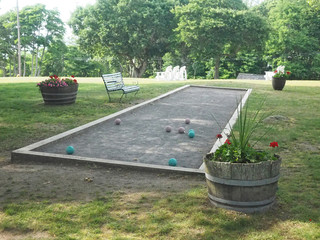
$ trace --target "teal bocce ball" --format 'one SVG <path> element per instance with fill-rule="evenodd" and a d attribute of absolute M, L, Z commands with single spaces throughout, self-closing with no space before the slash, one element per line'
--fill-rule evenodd
<path fill-rule="evenodd" d="M 66 153 L 70 155 L 74 153 L 74 147 L 72 146 L 68 146 L 66 149 Z"/>
<path fill-rule="evenodd" d="M 189 130 L 188 135 L 190 138 L 194 138 L 195 137 L 195 133 L 194 130 L 190 129 L 192 130 Z"/>
<path fill-rule="evenodd" d="M 171 166 L 176 166 L 177 164 L 177 160 L 175 158 L 171 158 L 168 162 L 168 165 Z"/>

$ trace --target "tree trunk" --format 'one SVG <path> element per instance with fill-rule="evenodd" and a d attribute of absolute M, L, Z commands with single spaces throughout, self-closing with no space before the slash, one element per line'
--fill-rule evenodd
<path fill-rule="evenodd" d="M 34 70 L 34 52 L 32 55 L 32 61 L 31 74 L 30 76 L 33 76 Z"/>
<path fill-rule="evenodd" d="M 131 66 L 131 71 L 130 73 L 131 77 L 137 78 L 141 78 L 141 77 L 145 72 L 147 68 L 147 62 L 145 61 L 138 67 L 134 66 L 136 65 Z"/>
<path fill-rule="evenodd" d="M 2 69 L 3 73 L 3 77 L 6 77 L 6 69 L 3 65 Z"/>
<path fill-rule="evenodd" d="M 16 77 L 17 76 L 16 69 L 16 62 L 14 58 L 13 62 L 14 66 L 13 64 L 13 76 Z"/>
<path fill-rule="evenodd" d="M 40 75 L 41 67 L 44 55 L 45 55 L 45 47 L 44 45 L 42 52 L 40 60 L 38 66 L 39 64 L 38 69 L 37 76 L 39 76 Z"/>
<path fill-rule="evenodd" d="M 215 67 L 214 71 L 215 71 L 214 75 L 214 79 L 219 79 L 219 74 L 220 60 L 220 56 L 219 56 L 215 58 Z"/>
<path fill-rule="evenodd" d="M 23 77 L 25 77 L 26 69 L 26 51 L 24 48 L 24 57 L 23 70 Z"/>
<path fill-rule="evenodd" d="M 9 56 L 9 77 L 11 77 L 11 60 Z"/>
<path fill-rule="evenodd" d="M 36 62 L 34 76 L 38 75 L 37 74 L 38 68 L 38 58 L 39 46 L 37 46 L 36 53 L 36 57 L 35 55 L 36 59 Z"/>

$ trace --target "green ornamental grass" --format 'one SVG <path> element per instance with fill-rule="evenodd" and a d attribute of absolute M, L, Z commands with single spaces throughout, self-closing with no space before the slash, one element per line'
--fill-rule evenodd
<path fill-rule="evenodd" d="M 256 130 L 258 129 L 266 115 L 260 113 L 266 99 L 265 99 L 260 102 L 259 107 L 254 113 L 249 116 L 248 108 L 249 104 L 249 99 L 244 107 L 242 101 L 237 103 L 237 121 L 234 126 L 228 137 L 222 145 L 217 149 L 210 160 L 223 162 L 242 163 L 251 163 L 264 161 L 271 160 L 275 160 L 280 159 L 278 155 L 274 154 L 274 151 L 262 150 L 255 149 L 258 139 L 252 143 L 251 139 Z M 270 147 L 274 148 L 279 146 L 278 142 L 274 141 L 269 144 L 269 148 Z M 266 136 L 270 129 L 268 129 L 258 138 L 259 140 Z M 219 133 L 216 137 L 220 140 L 223 136 Z M 214 116 L 212 115 L 216 122 L 218 125 L 218 122 Z M 233 127 L 229 124 L 230 130 Z M 220 125 L 220 129 L 222 129 Z"/>

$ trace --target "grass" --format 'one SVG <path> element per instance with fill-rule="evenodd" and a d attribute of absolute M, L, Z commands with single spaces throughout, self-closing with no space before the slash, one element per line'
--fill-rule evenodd
<path fill-rule="evenodd" d="M 280 142 L 279 154 L 283 159 L 276 207 L 264 214 L 247 215 L 212 207 L 208 202 L 206 188 L 196 187 L 184 192 L 175 193 L 151 192 L 138 192 L 132 193 L 120 192 L 106 193 L 92 201 L 68 201 L 54 202 L 49 199 L 42 201 L 31 200 L 14 203 L 7 202 L 0 209 L 0 233 L 11 233 L 29 236 L 24 239 L 34 239 L 35 233 L 42 233 L 39 239 L 215 239 L 320 239 L 320 160 L 319 156 L 320 128 L 320 113 L 319 109 L 320 95 L 320 82 L 289 81 L 283 91 L 273 91 L 269 82 L 261 81 L 187 81 L 191 83 L 230 87 L 253 88 L 249 111 L 254 112 L 259 101 L 267 95 L 267 100 L 262 109 L 263 113 L 281 115 L 287 117 L 287 121 L 280 121 L 264 124 L 261 131 L 273 124 L 271 132 L 262 139 L 261 147 L 266 146 L 272 141 Z M 130 95 L 121 103 L 108 103 L 106 93 L 103 84 L 94 82 L 90 83 L 84 79 L 81 83 L 76 104 L 68 106 L 44 106 L 40 95 L 34 83 L 0 83 L 0 159 L 7 159 L 10 151 L 86 123 L 134 104 L 166 92 L 184 84 L 180 82 L 153 82 L 149 80 L 140 80 L 141 92 L 136 96 Z"/>

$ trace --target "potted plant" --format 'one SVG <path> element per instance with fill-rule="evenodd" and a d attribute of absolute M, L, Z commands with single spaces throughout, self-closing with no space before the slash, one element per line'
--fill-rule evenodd
<path fill-rule="evenodd" d="M 273 205 L 275 200 L 280 169 L 281 159 L 274 151 L 278 147 L 278 143 L 273 141 L 269 146 L 271 151 L 256 149 L 255 146 L 256 142 L 252 144 L 250 140 L 263 117 L 258 119 L 260 109 L 250 119 L 248 115 L 248 104 L 241 112 L 242 102 L 237 111 L 238 118 L 234 130 L 229 133 L 220 133 L 216 136 L 218 140 L 213 148 L 217 150 L 208 154 L 204 158 L 205 171 L 209 200 L 216 206 L 248 213 L 265 211 Z"/>
<path fill-rule="evenodd" d="M 288 79 L 291 73 L 292 72 L 286 71 L 285 70 L 285 66 L 278 66 L 278 67 L 274 72 L 274 74 L 272 78 L 272 85 L 274 90 L 282 90 L 284 88 L 286 81 L 286 79 Z"/>
<path fill-rule="evenodd" d="M 47 79 L 38 83 L 37 84 L 40 90 L 45 104 L 51 105 L 55 105 L 70 104 L 75 103 L 77 95 L 79 85 L 77 81 L 73 75 L 70 77 L 60 79 L 57 75 L 54 75 L 49 77 L 49 79 Z"/>

